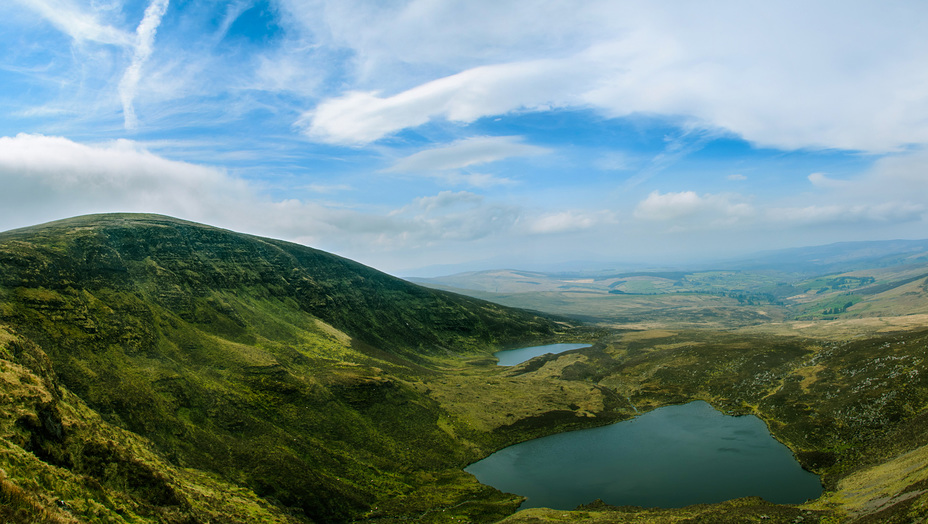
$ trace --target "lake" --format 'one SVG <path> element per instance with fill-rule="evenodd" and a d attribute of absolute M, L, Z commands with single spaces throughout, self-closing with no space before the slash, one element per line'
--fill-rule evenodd
<path fill-rule="evenodd" d="M 498 365 L 503 366 L 513 366 L 538 356 L 550 353 L 555 354 L 571 350 L 591 347 L 591 344 L 579 343 L 562 343 L 558 344 L 553 344 L 500 351 L 493 354 L 499 359 Z"/>
<path fill-rule="evenodd" d="M 763 421 L 754 416 L 728 417 L 701 400 L 686 404 L 660 408 L 632 419 L 607 426 L 558 434 L 511 446 L 465 468 L 481 482 L 503 491 L 528 497 L 520 508 L 543 507 L 566 510 L 601 498 L 606 504 L 674 508 L 699 503 L 713 503 L 746 496 L 759 496 L 773 503 L 793 504 L 820 497 L 822 487 L 818 476 L 801 468 L 789 449 L 772 437 Z"/>

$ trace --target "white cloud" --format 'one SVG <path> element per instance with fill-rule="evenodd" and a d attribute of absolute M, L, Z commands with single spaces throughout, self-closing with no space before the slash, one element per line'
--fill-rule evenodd
<path fill-rule="evenodd" d="M 81 5 L 69 0 L 15 0 L 24 6 L 34 10 L 44 17 L 47 21 L 79 43 L 92 42 L 103 44 L 108 44 L 129 47 L 134 40 L 130 34 L 117 28 L 110 26 L 98 19 L 98 12 L 86 12 Z M 99 11 L 107 12 L 112 10 L 105 7 Z"/>
<path fill-rule="evenodd" d="M 448 172 L 437 175 L 438 178 L 453 186 L 467 186 L 484 189 L 493 187 L 515 185 L 519 183 L 514 180 L 486 173 L 470 173 Z"/>
<path fill-rule="evenodd" d="M 689 231 L 699 229 L 725 229 L 734 226 L 759 230 L 799 230 L 803 228 L 823 226 L 889 226 L 897 224 L 919 224 L 928 214 L 928 150 L 911 151 L 878 159 L 871 168 L 858 175 L 840 179 L 832 178 L 821 172 L 812 173 L 807 178 L 815 192 L 806 192 L 775 201 L 751 199 L 735 194 L 701 194 L 691 191 L 661 193 L 655 190 L 638 204 L 634 212 L 635 219 L 666 224 L 670 231 Z"/>
<path fill-rule="evenodd" d="M 742 174 L 732 174 L 727 176 L 727 179 L 733 181 L 741 181 L 748 180 L 746 176 Z"/>
<path fill-rule="evenodd" d="M 399 172 L 413 172 L 454 170 L 470 166 L 489 163 L 520 156 L 531 156 L 548 153 L 547 149 L 523 143 L 523 138 L 518 136 L 476 136 L 459 140 L 447 145 L 436 147 L 419 152 L 398 160 L 388 171 Z"/>
<path fill-rule="evenodd" d="M 273 201 L 256 187 L 220 169 L 166 159 L 149 152 L 135 142 L 123 140 L 92 146 L 57 137 L 21 134 L 14 137 L 0 137 L 0 208 L 4 209 L 0 230 L 29 225 L 82 214 L 109 212 L 135 212 L 160 213 L 246 232 L 297 241 L 358 258 L 366 258 L 377 252 L 407 252 L 411 247 L 433 245 L 439 242 L 471 241 L 507 231 L 517 221 L 520 211 L 516 207 L 490 203 L 475 193 L 445 191 L 433 196 L 419 198 L 390 213 L 370 213 L 293 199 Z"/>
<path fill-rule="evenodd" d="M 476 194 L 464 191 L 457 192 L 447 191 L 443 191 L 434 196 L 417 198 L 412 205 L 394 212 L 394 214 L 398 214 L 412 210 L 421 210 L 427 212 L 438 210 L 446 210 L 461 206 L 468 206 L 484 202 L 484 197 Z"/>
<path fill-rule="evenodd" d="M 487 203 L 482 196 L 464 191 L 442 191 L 436 195 L 418 198 L 411 204 L 389 214 L 391 218 L 400 219 L 410 225 L 401 236 L 407 245 L 429 245 L 440 240 L 471 241 L 508 231 L 516 222 L 521 212 L 513 206 Z M 392 238 L 381 238 L 381 242 L 393 242 Z"/>
<path fill-rule="evenodd" d="M 928 149 L 923 148 L 919 150 L 885 157 L 877 160 L 872 168 L 857 180 L 853 187 L 862 194 L 877 195 L 889 195 L 898 197 L 913 198 L 928 202 Z"/>
<path fill-rule="evenodd" d="M 634 217 L 641 220 L 669 223 L 674 230 L 685 230 L 709 227 L 727 227 L 744 224 L 752 220 L 756 212 L 753 206 L 744 201 L 742 196 L 730 194 L 710 194 L 700 195 L 691 191 L 661 193 L 655 190 L 639 203 L 634 212 Z"/>
<path fill-rule="evenodd" d="M 11 218 L 13 209 L 27 215 L 54 214 L 64 216 L 101 211 L 157 209 L 165 213 L 199 218 L 220 210 L 227 201 L 247 201 L 251 193 L 246 184 L 229 176 L 217 169 L 164 159 L 148 152 L 130 141 L 120 140 L 99 146 L 88 146 L 59 137 L 20 134 L 15 137 L 0 137 L 0 178 L 7 189 L 0 197 Z"/>
<path fill-rule="evenodd" d="M 74 113 L 86 117 L 88 111 L 101 110 L 108 112 L 121 105 L 125 129 L 135 129 L 138 123 L 134 103 L 137 96 L 143 68 L 153 53 L 154 37 L 171 0 L 151 0 L 134 32 L 123 30 L 111 24 L 122 22 L 122 6 L 112 2 L 77 3 L 70 0 L 43 0 L 21 1 L 19 2 L 36 12 L 57 29 L 72 39 L 71 54 L 67 57 L 62 53 L 54 63 L 59 69 L 64 64 L 70 64 L 70 70 L 64 76 L 54 79 L 66 88 L 61 91 L 68 94 L 72 101 L 55 100 L 55 105 L 19 111 L 24 116 L 41 116 L 50 114 L 44 107 L 50 107 L 61 113 Z M 118 94 L 118 103 L 114 103 L 114 89 Z"/>
<path fill-rule="evenodd" d="M 338 192 L 351 191 L 354 189 L 352 186 L 343 184 L 310 184 L 304 187 L 309 191 L 322 194 L 329 194 Z"/>
<path fill-rule="evenodd" d="M 628 171 L 633 169 L 642 162 L 635 156 L 623 151 L 611 151 L 602 155 L 601 157 L 594 161 L 594 165 L 599 169 L 606 171 Z"/>
<path fill-rule="evenodd" d="M 361 145 L 372 142 L 406 128 L 415 127 L 439 117 L 456 122 L 467 123 L 488 115 L 502 114 L 519 109 L 534 110 L 564 104 L 557 98 L 574 87 L 578 79 L 571 75 L 572 62 L 542 59 L 528 62 L 483 66 L 429 82 L 389 97 L 381 97 L 377 91 L 356 91 L 321 102 L 315 109 L 304 114 L 298 124 L 304 127 L 309 137 L 329 143 L 348 145 Z M 561 73 L 553 76 L 552 69 Z"/>
<path fill-rule="evenodd" d="M 534 156 L 548 153 L 549 149 L 522 143 L 523 138 L 518 136 L 476 136 L 459 140 L 451 143 L 418 152 L 398 160 L 384 172 L 410 174 L 439 179 L 451 185 L 461 185 L 482 188 L 515 184 L 515 180 L 486 173 L 469 172 L 466 168 L 500 161 L 515 157 Z"/>
<path fill-rule="evenodd" d="M 138 122 L 133 103 L 136 96 L 139 81 L 141 77 L 141 69 L 152 54 L 155 35 L 169 4 L 169 0 L 152 0 L 145 12 L 144 16 L 136 31 L 136 41 L 132 60 L 125 72 L 119 85 L 119 92 L 123 107 L 125 127 L 130 130 L 137 128 Z"/>
<path fill-rule="evenodd" d="M 911 203 L 928 206 L 928 152 L 928 148 L 911 151 L 887 156 L 877 159 L 870 168 L 858 174 L 840 179 L 830 177 L 823 173 L 813 173 L 808 176 L 809 183 L 821 193 L 818 198 L 828 199 L 850 205 L 878 205 L 882 202 Z"/>
<path fill-rule="evenodd" d="M 901 202 L 888 202 L 874 205 L 846 205 L 838 204 L 785 208 L 772 208 L 766 211 L 766 217 L 772 225 L 791 227 L 813 225 L 870 223 L 883 223 L 887 224 L 916 221 L 920 220 L 928 208 L 924 205 Z"/>
<path fill-rule="evenodd" d="M 521 61 L 545 57 L 567 56 L 589 44 L 603 29 L 591 20 L 584 20 L 599 1 L 578 4 L 570 2 L 537 2 L 527 7 L 516 3 L 479 0 L 438 2 L 427 0 L 388 2 L 365 0 L 278 0 L 281 10 L 294 29 L 305 31 L 307 40 L 317 45 L 346 50 L 353 54 L 354 76 L 359 86 L 387 83 L 390 90 L 398 91 L 411 86 L 409 77 L 433 79 L 464 70 L 501 61 Z M 563 22 L 583 20 L 582 26 Z"/>
<path fill-rule="evenodd" d="M 809 175 L 807 178 L 814 186 L 822 188 L 840 188 L 848 186 L 848 182 L 831 178 L 823 173 L 817 172 Z"/>
<path fill-rule="evenodd" d="M 821 172 L 811 173 L 807 179 L 818 192 L 811 197 L 816 200 L 804 206 L 788 205 L 771 207 L 768 213 L 770 220 L 794 224 L 856 224 L 863 223 L 888 224 L 921 221 L 928 210 L 928 157 L 928 150 L 923 149 L 887 156 L 876 160 L 871 168 L 857 175 L 841 179 L 832 178 Z"/>
<path fill-rule="evenodd" d="M 572 232 L 586 230 L 605 223 L 610 223 L 614 221 L 610 214 L 603 212 L 571 211 L 570 210 L 543 214 L 529 221 L 526 229 L 532 234 L 550 234 Z"/>
<path fill-rule="evenodd" d="M 889 7 L 870 3 L 726 2 L 675 2 L 673 8 L 653 3 L 585 2 L 567 9 L 558 4 L 503 4 L 489 1 L 441 6 L 422 0 L 387 8 L 375 8 L 365 1 L 339 7 L 333 2 L 318 2 L 320 19 L 309 22 L 309 13 L 294 17 L 325 42 L 345 48 L 357 57 L 355 90 L 324 99 L 300 121 L 311 138 L 331 143 L 365 144 L 436 119 L 465 123 L 487 116 L 554 107 L 594 108 L 611 118 L 641 113 L 673 116 L 704 129 L 724 129 L 757 144 L 782 148 L 831 148 L 883 152 L 928 142 L 928 50 L 918 20 L 928 17 L 928 3 Z M 498 20 L 513 30 L 511 34 L 496 30 Z M 415 16 L 417 30 L 404 32 Z M 550 33 L 550 45 L 537 46 Z M 285 3 L 296 13 L 296 0 Z M 491 22 L 488 12 L 500 17 Z"/>

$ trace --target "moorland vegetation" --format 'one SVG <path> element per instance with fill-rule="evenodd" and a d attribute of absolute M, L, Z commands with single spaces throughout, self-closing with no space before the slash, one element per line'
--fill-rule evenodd
<path fill-rule="evenodd" d="M 928 514 L 928 265 L 915 250 L 837 271 L 776 273 L 764 269 L 570 276 L 516 273 L 500 293 L 456 287 L 455 293 L 415 285 L 321 251 L 155 215 L 95 215 L 0 234 L 0 520 L 12 522 L 529 522 L 912 522 Z M 824 496 L 802 505 L 775 505 L 756 498 L 677 509 L 612 507 L 597 501 L 573 511 L 517 510 L 521 498 L 480 484 L 462 468 L 506 445 L 547 434 L 628 419 L 640 411 L 700 399 L 730 414 L 757 414 L 806 468 L 823 476 Z M 502 348 L 562 341 L 592 342 L 592 348 L 539 357 L 514 367 L 498 367 L 492 353 Z"/>

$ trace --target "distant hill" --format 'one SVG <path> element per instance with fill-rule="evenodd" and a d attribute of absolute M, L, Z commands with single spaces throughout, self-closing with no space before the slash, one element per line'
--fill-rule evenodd
<path fill-rule="evenodd" d="M 740 326 L 786 319 L 825 319 L 893 316 L 928 313 L 928 240 L 898 240 L 892 241 L 843 243 L 770 252 L 706 267 L 617 272 L 608 270 L 581 272 L 547 273 L 508 269 L 477 271 L 432 278 L 414 278 L 410 280 L 430 287 L 461 293 L 511 306 L 568 315 L 588 321 L 628 326 L 655 321 L 680 325 Z"/>
<path fill-rule="evenodd" d="M 726 262 L 722 265 L 733 269 L 752 270 L 774 270 L 782 272 L 792 272 L 810 275 L 913 264 L 928 264 L 928 239 L 924 240 L 902 240 L 845 242 L 819 246 L 804 247 L 764 252 L 747 257 Z"/>
<path fill-rule="evenodd" d="M 162 216 L 117 214 L 80 217 L 0 234 L 0 286 L 28 289 L 44 288 L 57 293 L 71 289 L 102 289 L 132 293 L 145 301 L 163 308 L 191 323 L 226 336 L 248 338 L 235 309 L 221 295 L 234 291 L 280 302 L 311 315 L 374 347 L 410 356 L 467 350 L 502 344 L 537 334 L 549 334 L 552 321 L 457 295 L 427 289 L 337 256 L 296 244 L 251 236 Z"/>

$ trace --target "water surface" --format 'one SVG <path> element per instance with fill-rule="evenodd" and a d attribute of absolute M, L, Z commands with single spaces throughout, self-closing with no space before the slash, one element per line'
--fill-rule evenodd
<path fill-rule="evenodd" d="M 493 354 L 499 359 L 498 366 L 513 366 L 538 356 L 550 353 L 555 354 L 571 350 L 591 347 L 591 344 L 579 343 L 562 343 L 529 347 L 511 350 L 500 351 Z"/>
<path fill-rule="evenodd" d="M 773 503 L 794 504 L 818 497 L 823 489 L 817 476 L 801 468 L 789 449 L 771 436 L 762 420 L 754 416 L 728 417 L 701 400 L 683 405 L 660 408 L 630 420 L 602 427 L 553 435 L 508 447 L 466 468 L 480 481 L 503 491 L 528 497 L 521 508 L 540 507 L 569 510 L 598 498 L 609 504 L 673 508 L 699 503 L 713 503 L 746 496 L 759 496 Z"/>

